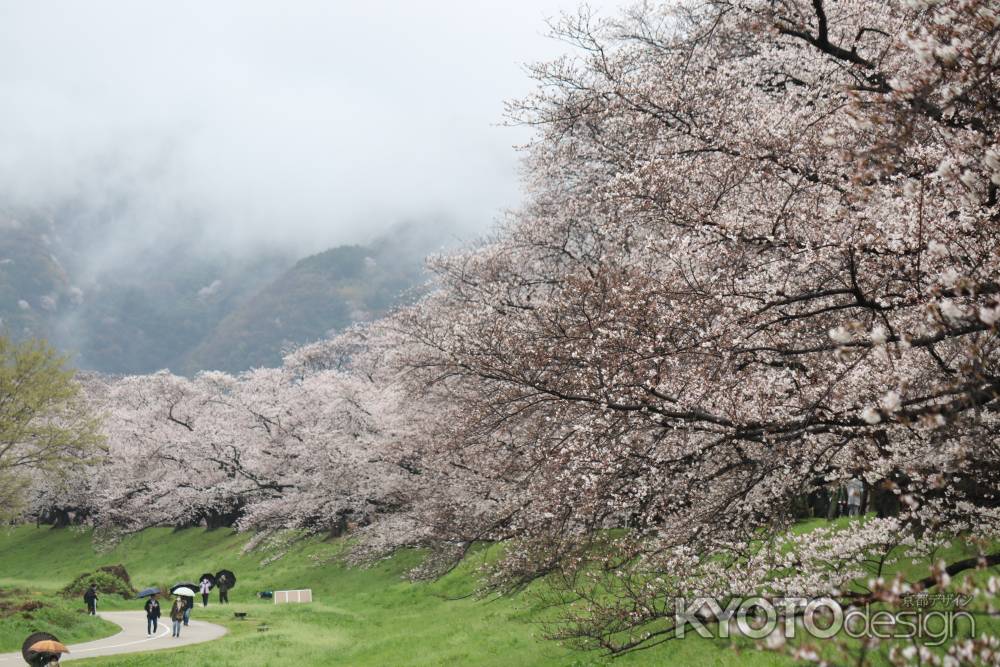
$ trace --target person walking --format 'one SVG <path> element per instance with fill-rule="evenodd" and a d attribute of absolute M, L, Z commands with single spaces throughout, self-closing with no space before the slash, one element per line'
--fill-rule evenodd
<path fill-rule="evenodd" d="M 158 620 L 161 615 L 161 610 L 159 602 L 156 595 L 154 594 L 145 602 L 145 609 L 147 620 L 147 636 L 151 636 L 157 632 Z"/>
<path fill-rule="evenodd" d="M 184 600 L 183 623 L 184 627 L 189 625 L 190 615 L 195 603 L 193 597 L 186 597 L 186 596 L 182 599 Z"/>
<path fill-rule="evenodd" d="M 219 600 L 220 604 L 227 604 L 229 601 L 228 596 L 228 592 L 230 585 L 227 575 L 223 574 L 218 579 L 216 583 L 219 590 Z"/>
<path fill-rule="evenodd" d="M 172 636 L 179 638 L 183 621 L 186 604 L 181 596 L 176 596 L 170 611 L 170 617 L 172 621 Z"/>
<path fill-rule="evenodd" d="M 200 583 L 200 592 L 202 596 L 203 603 L 203 607 L 207 607 L 208 602 L 209 598 L 209 592 L 212 586 L 208 578 L 203 578 Z"/>
<path fill-rule="evenodd" d="M 846 486 L 847 492 L 848 515 L 854 517 L 861 515 L 861 510 L 862 498 L 864 490 L 864 483 L 855 477 L 848 481 Z"/>
<path fill-rule="evenodd" d="M 83 599 L 87 606 L 87 611 L 89 615 L 96 615 L 96 609 L 98 598 L 96 591 L 96 584 L 91 584 L 84 593 Z"/>

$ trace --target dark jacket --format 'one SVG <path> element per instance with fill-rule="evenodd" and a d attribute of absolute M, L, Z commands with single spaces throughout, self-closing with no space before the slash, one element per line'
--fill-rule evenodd
<path fill-rule="evenodd" d="M 93 589 L 88 588 L 83 595 L 83 599 L 85 603 L 90 604 L 97 601 L 98 597 Z"/>
<path fill-rule="evenodd" d="M 149 598 L 145 604 L 145 610 L 148 618 L 159 618 L 161 615 L 161 608 L 158 601 Z"/>
<path fill-rule="evenodd" d="M 175 621 L 179 621 L 183 620 L 183 615 L 185 604 L 179 600 L 175 600 L 171 608 L 170 612 L 170 616 L 171 620 Z"/>

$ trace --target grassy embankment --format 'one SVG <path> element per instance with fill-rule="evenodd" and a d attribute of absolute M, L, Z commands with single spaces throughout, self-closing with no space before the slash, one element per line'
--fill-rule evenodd
<path fill-rule="evenodd" d="M 204 572 L 227 568 L 235 571 L 240 581 L 231 594 L 232 604 L 224 608 L 212 601 L 207 609 L 197 608 L 194 618 L 225 624 L 231 633 L 219 641 L 166 652 L 82 661 L 80 665 L 114 665 L 123 667 L 183 665 L 187 667 L 230 665 L 271 667 L 281 665 L 530 665 L 587 666 L 612 664 L 630 667 L 634 665 L 736 666 L 767 667 L 788 663 L 769 654 L 733 650 L 728 640 L 712 641 L 691 637 L 611 661 L 594 653 L 582 653 L 542 638 L 539 622 L 547 612 L 530 595 L 484 600 L 466 596 L 474 589 L 476 556 L 440 581 L 414 584 L 400 576 L 417 562 L 419 553 L 402 553 L 370 569 L 350 568 L 334 561 L 317 567 L 316 562 L 338 553 L 340 542 L 312 540 L 271 564 L 261 565 L 261 554 L 239 555 L 247 536 L 225 531 L 151 529 L 128 539 L 108 553 L 95 553 L 88 532 L 22 527 L 0 533 L 0 588 L 25 588 L 41 601 L 57 601 L 56 592 L 78 575 L 102 565 L 123 563 L 137 588 L 192 579 Z M 70 642 L 108 634 L 75 611 L 83 603 L 73 601 L 54 608 L 79 616 L 77 625 L 52 625 L 51 632 Z M 277 605 L 255 598 L 257 590 L 312 587 L 316 602 L 308 605 Z M 47 628 L 47 621 L 38 616 L 34 622 L 0 621 L 0 651 L 16 649 L 28 631 Z M 103 597 L 101 610 L 141 609 L 141 602 Z M 234 611 L 247 612 L 247 620 L 234 620 Z M 263 623 L 269 630 L 257 631 Z"/>
<path fill-rule="evenodd" d="M 84 614 L 82 601 L 67 600 L 32 588 L 16 589 L 0 587 L 0 652 L 19 650 L 24 639 L 37 629 L 51 632 L 67 643 L 73 643 L 111 635 L 118 631 L 118 626 Z"/>
<path fill-rule="evenodd" d="M 300 544 L 284 557 L 264 565 L 262 553 L 239 555 L 248 537 L 228 531 L 151 529 L 124 541 L 111 551 L 95 553 L 89 532 L 23 527 L 0 532 L 0 589 L 21 591 L 7 598 L 7 613 L 0 612 L 0 651 L 14 650 L 31 630 L 49 630 L 69 643 L 108 635 L 115 629 L 82 614 L 82 601 L 62 599 L 55 593 L 81 573 L 109 564 L 124 563 L 136 588 L 196 579 L 202 572 L 230 568 L 240 579 L 227 608 L 216 605 L 216 595 L 207 609 L 197 608 L 194 617 L 226 625 L 231 634 L 215 642 L 165 652 L 83 661 L 84 665 L 146 666 L 179 665 L 190 667 L 227 665 L 258 666 L 297 665 L 527 665 L 590 666 L 683 665 L 687 667 L 774 667 L 791 663 L 777 655 L 736 648 L 730 640 L 706 640 L 693 635 L 613 660 L 594 653 L 583 653 L 541 638 L 540 622 L 549 612 L 530 594 L 483 600 L 468 596 L 475 586 L 477 567 L 486 552 L 469 557 L 461 566 L 438 582 L 410 583 L 401 576 L 421 558 L 417 552 L 403 552 L 371 569 L 350 568 L 332 559 L 343 547 L 342 542 L 313 540 Z M 316 601 L 307 605 L 277 605 L 255 598 L 258 590 L 312 587 Z M 928 561 L 903 559 L 894 569 L 902 569 L 910 580 L 927 575 Z M 104 595 L 100 603 L 103 610 L 141 609 L 141 602 Z M 939 556 L 950 561 L 972 552 L 958 540 Z M 12 608 L 30 599 L 47 605 L 26 615 Z M 796 525 L 795 532 L 806 532 L 827 522 L 814 521 Z M 235 611 L 247 612 L 247 620 L 235 620 Z"/>

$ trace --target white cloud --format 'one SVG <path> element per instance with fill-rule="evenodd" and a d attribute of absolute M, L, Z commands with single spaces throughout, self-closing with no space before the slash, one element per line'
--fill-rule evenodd
<path fill-rule="evenodd" d="M 56 0 L 47 3 L 7 2 L 0 6 L 0 85 L 7 101 L 0 109 L 0 197 L 21 203 L 48 204 L 59 198 L 105 206 L 120 219 L 115 238 L 161 236 L 236 246 L 246 243 L 300 243 L 310 248 L 366 239 L 401 219 L 443 212 L 477 232 L 486 228 L 501 208 L 518 203 L 517 154 L 511 147 L 531 136 L 526 128 L 502 128 L 503 100 L 524 95 L 533 88 L 521 65 L 561 54 L 569 47 L 545 37 L 545 18 L 576 7 L 578 0 L 524 0 L 442 1 L 375 0 L 368 2 L 225 0 L 210 3 L 181 0 L 142 2 Z M 592 2 L 608 14 L 616 2 Z"/>
<path fill-rule="evenodd" d="M 198 292 L 198 298 L 203 300 L 208 298 L 217 293 L 223 284 L 220 279 L 216 279 L 210 284 L 199 289 Z"/>

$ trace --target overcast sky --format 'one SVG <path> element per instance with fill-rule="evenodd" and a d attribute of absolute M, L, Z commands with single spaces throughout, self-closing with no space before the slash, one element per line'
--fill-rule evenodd
<path fill-rule="evenodd" d="M 566 46 L 547 38 L 546 18 L 576 7 L 578 0 L 380 0 L 82 1 L 0 0 L 0 197 L 16 204 L 45 205 L 75 199 L 94 207 L 118 202 L 124 230 L 140 225 L 150 234 L 206 233 L 211 241 L 297 239 L 309 246 L 356 240 L 398 220 L 439 214 L 452 217 L 466 229 L 485 230 L 501 208 L 518 203 L 517 154 L 512 146 L 529 138 L 526 129 L 501 127 L 504 101 L 532 90 L 522 65 L 558 55 Z M 617 3 L 606 0 L 590 4 L 607 14 Z"/>

